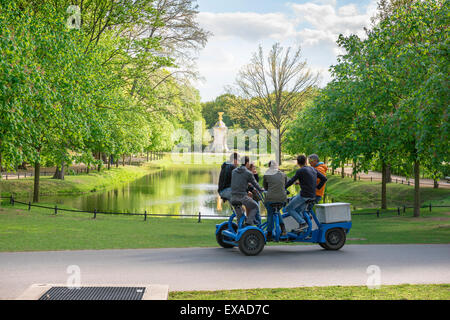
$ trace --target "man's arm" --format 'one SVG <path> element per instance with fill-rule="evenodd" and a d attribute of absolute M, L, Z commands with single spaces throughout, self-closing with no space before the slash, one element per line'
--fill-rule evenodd
<path fill-rule="evenodd" d="M 263 191 L 263 190 L 259 184 L 256 180 L 253 174 L 250 173 L 250 176 L 249 183 L 255 187 L 255 188 L 261 192 Z"/>
<path fill-rule="evenodd" d="M 268 190 L 268 183 L 266 177 L 267 176 L 263 176 L 263 186 L 265 190 Z"/>
<path fill-rule="evenodd" d="M 316 169 L 317 175 L 317 176 L 320 180 L 320 182 L 317 186 L 316 188 L 319 189 L 321 189 L 327 180 L 327 178 L 321 173 L 317 170 Z"/>
<path fill-rule="evenodd" d="M 286 189 L 292 185 L 298 178 L 299 180 L 300 174 L 299 172 L 300 170 L 301 169 L 297 170 L 294 176 L 286 183 L 285 188 Z"/>

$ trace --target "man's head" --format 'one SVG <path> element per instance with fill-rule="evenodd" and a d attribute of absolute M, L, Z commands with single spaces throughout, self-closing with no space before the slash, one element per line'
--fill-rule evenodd
<path fill-rule="evenodd" d="M 308 159 L 310 166 L 315 167 L 319 162 L 319 158 L 317 154 L 312 154 L 308 156 Z"/>
<path fill-rule="evenodd" d="M 250 160 L 248 156 L 243 156 L 245 157 L 241 158 L 241 164 L 245 166 L 248 170 L 250 167 Z"/>
<path fill-rule="evenodd" d="M 278 169 L 278 165 L 276 161 L 274 160 L 270 160 L 268 164 L 269 169 L 273 169 L 272 170 Z"/>
<path fill-rule="evenodd" d="M 297 164 L 301 167 L 305 166 L 306 165 L 306 161 L 307 159 L 305 155 L 299 155 L 297 158 Z"/>
<path fill-rule="evenodd" d="M 230 159 L 230 164 L 231 162 L 234 166 L 238 166 L 240 158 L 239 154 L 236 152 L 235 152 L 231 154 Z"/>

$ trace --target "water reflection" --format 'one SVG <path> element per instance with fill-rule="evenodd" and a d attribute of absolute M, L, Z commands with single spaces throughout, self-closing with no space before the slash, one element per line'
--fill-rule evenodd
<path fill-rule="evenodd" d="M 75 196 L 48 196 L 42 197 L 42 201 L 67 205 L 82 210 L 94 210 L 112 212 L 128 212 L 143 213 L 146 209 L 149 214 L 177 214 L 196 215 L 200 211 L 202 215 L 230 215 L 229 205 L 224 205 L 220 211 L 217 206 L 217 190 L 220 168 L 174 168 L 152 173 L 137 180 L 112 190 L 85 195 Z"/>

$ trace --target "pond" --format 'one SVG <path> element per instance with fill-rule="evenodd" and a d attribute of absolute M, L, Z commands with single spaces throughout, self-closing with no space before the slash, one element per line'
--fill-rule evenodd
<path fill-rule="evenodd" d="M 171 168 L 151 173 L 141 178 L 111 190 L 89 194 L 64 196 L 41 196 L 42 202 L 59 204 L 63 204 L 81 210 L 92 211 L 119 212 L 144 213 L 145 209 L 150 214 L 165 214 L 198 215 L 199 210 L 202 215 L 230 215 L 230 210 L 228 204 L 218 208 L 218 199 L 217 188 L 220 170 L 219 165 L 218 168 Z"/>
<path fill-rule="evenodd" d="M 60 204 L 81 210 L 88 211 L 115 212 L 143 213 L 156 214 L 197 215 L 200 211 L 203 216 L 207 215 L 228 216 L 232 213 L 229 204 L 222 205 L 217 192 L 217 188 L 220 171 L 220 166 L 215 167 L 174 167 L 151 173 L 141 178 L 110 190 L 80 195 L 41 196 L 41 202 Z M 299 186 L 291 186 L 291 196 L 298 193 Z M 325 202 L 339 202 L 339 199 L 328 196 Z M 358 206 L 357 201 L 352 201 L 352 207 Z M 265 208 L 261 205 L 262 215 L 265 215 Z"/>

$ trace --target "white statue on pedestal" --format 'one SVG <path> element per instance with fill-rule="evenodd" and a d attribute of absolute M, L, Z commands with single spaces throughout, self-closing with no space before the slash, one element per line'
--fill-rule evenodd
<path fill-rule="evenodd" d="M 219 119 L 216 123 L 213 128 L 214 134 L 214 140 L 211 146 L 210 147 L 210 151 L 213 152 L 219 153 L 228 152 L 229 150 L 227 144 L 227 135 L 228 129 L 224 122 L 223 123 L 222 119 L 224 112 L 218 112 L 219 118 Z"/>

